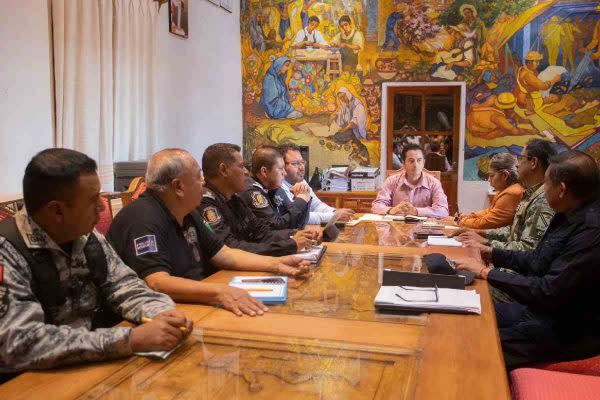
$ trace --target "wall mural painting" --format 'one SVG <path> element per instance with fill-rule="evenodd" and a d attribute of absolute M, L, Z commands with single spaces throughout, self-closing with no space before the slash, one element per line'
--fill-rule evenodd
<path fill-rule="evenodd" d="M 467 85 L 467 126 L 464 180 L 479 180 L 485 176 L 491 154 L 507 150 L 517 153 L 530 138 L 540 137 L 555 141 L 560 147 L 587 151 L 600 161 L 600 7 L 599 2 L 515 0 L 438 0 L 434 1 L 354 0 L 242 0 L 241 24 L 244 127 L 244 150 L 248 155 L 257 145 L 291 143 L 310 146 L 310 168 L 341 164 L 380 165 L 381 87 L 383 82 L 406 81 L 465 81 Z"/>

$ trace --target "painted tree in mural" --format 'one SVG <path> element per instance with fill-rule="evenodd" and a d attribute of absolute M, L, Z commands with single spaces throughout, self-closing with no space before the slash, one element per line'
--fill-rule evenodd
<path fill-rule="evenodd" d="M 259 144 L 293 143 L 310 147 L 310 166 L 324 167 L 351 163 L 379 165 L 381 148 L 381 84 L 390 81 L 465 81 L 467 85 L 467 126 L 465 152 L 465 179 L 484 177 L 491 154 L 508 150 L 516 152 L 531 138 L 542 137 L 555 142 L 561 149 L 572 148 L 588 151 L 600 160 L 600 71 L 597 60 L 600 56 L 600 12 L 597 3 L 553 0 L 542 1 L 532 0 L 399 0 L 242 0 L 241 28 L 243 69 L 244 147 L 247 154 Z M 447 115 L 440 113 L 436 124 L 447 123 Z"/>

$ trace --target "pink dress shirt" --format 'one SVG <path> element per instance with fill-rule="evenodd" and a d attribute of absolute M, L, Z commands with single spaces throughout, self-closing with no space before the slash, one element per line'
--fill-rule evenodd
<path fill-rule="evenodd" d="M 405 201 L 411 203 L 417 210 L 418 216 L 441 218 L 445 217 L 449 215 L 447 198 L 442 188 L 440 181 L 427 173 L 423 172 L 420 182 L 413 186 L 406 179 L 404 170 L 387 178 L 372 205 L 372 213 L 385 214 L 394 206 Z"/>

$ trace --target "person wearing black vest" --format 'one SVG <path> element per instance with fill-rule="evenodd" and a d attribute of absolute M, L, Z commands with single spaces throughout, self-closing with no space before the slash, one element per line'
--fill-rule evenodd
<path fill-rule="evenodd" d="M 100 182 L 97 174 L 95 161 L 81 153 L 66 149 L 48 149 L 37 154 L 28 164 L 23 181 L 24 209 L 0 223 L 0 379 L 7 379 L 11 373 L 17 373 L 25 370 L 50 368 L 87 361 L 96 361 L 128 356 L 135 352 L 171 350 L 193 330 L 192 322 L 181 313 L 174 310 L 174 303 L 165 295 L 152 291 L 121 260 L 107 241 L 94 228 L 104 207 L 100 195 Z M 154 320 L 136 327 L 109 327 L 123 318 L 139 324 L 145 316 Z M 187 334 L 183 333 L 180 327 L 186 327 Z"/>
<path fill-rule="evenodd" d="M 139 198 L 121 210 L 112 223 L 107 236 L 117 252 L 147 283 L 153 289 L 167 294 L 176 302 L 197 302 L 211 304 L 216 303 L 238 315 L 262 315 L 267 309 L 261 302 L 251 297 L 247 291 L 226 285 L 199 282 L 217 268 L 251 271 L 263 271 L 275 274 L 302 275 L 308 271 L 307 263 L 296 257 L 266 257 L 227 247 L 213 232 L 211 228 L 196 209 L 202 200 L 204 181 L 200 166 L 190 153 L 181 149 L 166 149 L 153 154 L 148 163 L 146 178 L 147 191 Z"/>
<path fill-rule="evenodd" d="M 207 181 L 206 188 L 199 210 L 219 238 L 228 246 L 259 254 L 275 256 L 294 254 L 311 245 L 317 243 L 319 234 L 315 231 L 288 229 L 273 230 L 265 221 L 256 217 L 252 211 L 242 200 L 238 194 L 247 188 L 247 171 L 238 145 L 219 143 L 208 147 L 203 154 L 202 162 Z"/>
<path fill-rule="evenodd" d="M 256 217 L 264 221 L 273 229 L 303 229 L 308 221 L 311 197 L 308 190 L 300 193 L 291 201 L 281 187 L 284 179 L 285 173 L 283 157 L 277 148 L 273 146 L 261 146 L 254 151 L 251 164 L 252 175 L 249 179 L 248 188 L 240 194 L 241 199 L 253 212 Z"/>
<path fill-rule="evenodd" d="M 577 151 L 566 151 L 551 158 L 544 180 L 545 194 L 549 204 L 556 212 L 535 250 L 519 251 L 485 247 L 480 250 L 482 258 L 492 263 L 493 267 L 484 265 L 474 260 L 456 260 L 457 268 L 473 272 L 492 286 L 504 292 L 514 300 L 508 303 L 495 303 L 495 310 L 504 357 L 507 367 L 512 368 L 531 363 L 583 359 L 600 353 L 600 310 L 598 306 L 598 288 L 600 284 L 600 272 L 597 265 L 600 254 L 600 201 L 597 196 L 600 177 L 595 161 L 590 155 Z M 513 273 L 505 272 L 502 268 L 512 269 Z"/>

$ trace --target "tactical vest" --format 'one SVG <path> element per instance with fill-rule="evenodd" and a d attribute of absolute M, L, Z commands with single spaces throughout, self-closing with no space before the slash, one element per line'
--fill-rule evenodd
<path fill-rule="evenodd" d="M 55 324 L 50 311 L 66 302 L 68 293 L 66 289 L 62 287 L 57 269 L 52 258 L 51 252 L 47 249 L 31 249 L 25 243 L 18 229 L 14 218 L 8 218 L 0 222 L 0 235 L 10 242 L 13 246 L 26 260 L 32 273 L 32 280 L 31 284 L 32 290 L 42 307 L 45 317 L 45 324 Z M 92 281 L 98 289 L 105 283 L 108 275 L 108 267 L 105 253 L 97 237 L 92 233 L 83 249 L 87 266 L 90 271 Z M 100 301 L 101 306 L 97 309 L 92 317 L 92 329 L 112 326 L 119 322 L 122 318 L 114 313 Z"/>

